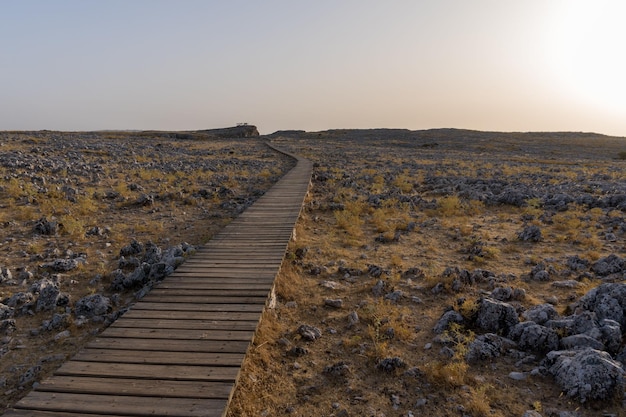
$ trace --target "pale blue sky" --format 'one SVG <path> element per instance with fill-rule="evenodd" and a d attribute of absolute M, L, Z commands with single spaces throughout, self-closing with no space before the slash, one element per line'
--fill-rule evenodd
<path fill-rule="evenodd" d="M 306 129 L 395 127 L 414 129 L 445 127 L 511 131 L 587 131 L 626 136 L 626 60 L 622 51 L 626 30 L 621 21 L 626 11 L 622 0 L 429 0 L 425 1 L 315 0 L 221 1 L 177 0 L 0 0 L 0 130 L 56 129 L 61 130 L 132 129 L 187 130 L 230 126 L 242 121 L 257 125 L 263 134 L 282 129 Z"/>

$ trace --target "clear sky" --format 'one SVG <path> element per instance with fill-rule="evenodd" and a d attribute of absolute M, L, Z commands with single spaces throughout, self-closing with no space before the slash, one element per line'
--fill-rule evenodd
<path fill-rule="evenodd" d="M 620 0 L 321 0 L 0 0 L 0 130 L 68 130 L 135 129 L 187 130 L 230 126 L 244 122 L 257 125 L 262 134 L 282 129 L 322 130 L 332 128 L 363 128 L 386 127 L 417 129 L 445 127 L 507 131 L 589 131 L 626 137 L 626 23 L 626 1 Z"/>

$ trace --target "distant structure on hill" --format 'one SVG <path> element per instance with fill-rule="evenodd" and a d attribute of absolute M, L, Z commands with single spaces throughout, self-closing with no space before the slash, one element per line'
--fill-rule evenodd
<path fill-rule="evenodd" d="M 218 137 L 223 138 L 244 138 L 260 136 L 259 132 L 256 126 L 245 123 L 239 123 L 234 127 L 215 129 L 200 130 L 196 132 L 205 133 L 209 135 Z"/>

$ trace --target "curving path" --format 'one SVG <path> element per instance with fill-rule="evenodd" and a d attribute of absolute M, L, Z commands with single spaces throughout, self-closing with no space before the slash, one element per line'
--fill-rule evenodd
<path fill-rule="evenodd" d="M 4 414 L 4 416 L 70 417 L 87 416 L 224 416 L 247 349 L 269 297 L 309 185 L 312 168 L 310 161 L 282 152 L 297 159 L 297 165 L 250 207 L 92 342 Z"/>

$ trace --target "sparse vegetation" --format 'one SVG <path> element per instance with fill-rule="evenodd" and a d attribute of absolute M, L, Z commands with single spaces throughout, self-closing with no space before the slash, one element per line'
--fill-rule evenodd
<path fill-rule="evenodd" d="M 462 413 L 473 416 L 521 416 L 528 409 L 555 416 L 558 410 L 577 411 L 583 417 L 598 415 L 595 407 L 617 415 L 623 411 L 619 405 L 575 403 L 564 397 L 551 378 L 535 377 L 517 382 L 507 376 L 511 371 L 529 372 L 540 361 L 518 366 L 512 358 L 494 358 L 482 363 L 469 363 L 464 359 L 469 345 L 479 335 L 472 329 L 454 323 L 445 335 L 434 335 L 432 329 L 445 310 L 453 307 L 468 323 L 473 321 L 479 307 L 478 300 L 498 288 L 518 290 L 519 299 L 509 300 L 521 310 L 549 302 L 563 315 L 573 301 L 603 281 L 567 267 L 567 258 L 577 254 L 588 266 L 612 253 L 626 257 L 623 241 L 626 229 L 621 229 L 623 210 L 569 201 L 567 197 L 599 200 L 624 191 L 619 179 L 624 176 L 611 158 L 623 144 L 619 141 L 585 142 L 586 138 L 533 138 L 520 134 L 501 135 L 495 140 L 479 132 L 471 139 L 431 131 L 429 137 L 390 137 L 390 133 L 344 131 L 274 138 L 276 142 L 317 162 L 309 203 L 299 226 L 297 246 L 309 249 L 304 259 L 292 260 L 286 276 L 280 275 L 277 281 L 300 279 L 295 291 L 283 300 L 297 303 L 297 309 L 285 308 L 280 298 L 274 319 L 288 345 L 273 342 L 271 353 L 275 367 L 267 373 L 250 358 L 241 377 L 250 374 L 273 394 L 269 397 L 242 387 L 236 391 L 230 416 L 255 415 L 243 412 L 245 404 L 255 404 L 257 412 L 275 416 L 340 415 L 344 408 L 349 415 L 426 415 L 440 417 Z M 303 343 L 291 334 L 303 322 L 320 327 L 324 333 L 318 341 Z M 327 386 L 323 374 L 324 366 L 342 362 L 351 368 L 348 376 Z M 536 242 L 518 239 L 519 232 L 530 225 L 540 228 L 542 239 Z M 383 359 L 407 365 L 387 375 L 376 365 Z M 284 353 L 295 346 L 306 347 L 308 354 L 295 359 Z M 324 306 L 324 298 L 342 299 L 341 310 Z M 533 278 L 532 271 L 542 265 L 548 281 Z M 573 287 L 551 285 L 560 279 L 578 282 Z M 337 283 L 336 289 L 328 289 L 320 284 L 330 281 Z M 617 242 L 604 238 L 607 232 L 615 234 Z"/>
<path fill-rule="evenodd" d="M 276 181 L 294 163 L 290 159 L 272 152 L 259 140 L 238 141 L 210 138 L 202 136 L 179 139 L 129 133 L 0 132 L 0 271 L 7 269 L 13 277 L 0 276 L 1 302 L 6 302 L 15 293 L 26 293 L 33 284 L 45 280 L 56 280 L 63 294 L 68 294 L 71 304 L 86 295 L 102 294 L 110 297 L 113 293 L 111 273 L 118 268 L 120 249 L 134 239 L 143 242 L 152 242 L 164 248 L 185 242 L 200 246 Z M 32 382 L 18 386 L 19 376 L 33 366 L 40 366 L 36 379 L 42 378 L 85 343 L 104 323 L 76 324 L 72 318 L 53 330 L 42 331 L 42 322 L 67 311 L 64 305 L 51 310 L 15 315 L 15 331 L 0 341 L 0 377 L 4 388 L 0 397 L 0 407 L 5 408 L 27 392 Z M 135 299 L 133 291 L 117 291 L 117 311 Z M 62 273 L 44 265 L 55 261 L 78 262 Z M 58 342 L 53 337 L 64 329 L 72 335 Z M 55 226 L 37 228 L 44 220 Z M 42 355 L 57 359 L 41 361 Z M 23 271 L 28 271 L 23 278 L 18 278 Z M 285 290 L 280 296 L 289 296 Z"/>

